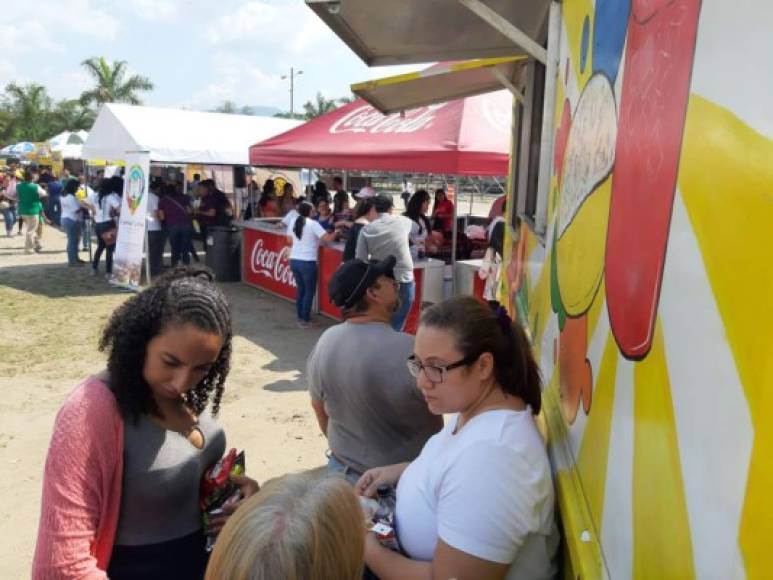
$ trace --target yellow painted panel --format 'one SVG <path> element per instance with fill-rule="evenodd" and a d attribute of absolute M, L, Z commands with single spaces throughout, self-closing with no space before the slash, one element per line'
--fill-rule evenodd
<path fill-rule="evenodd" d="M 634 366 L 634 418 L 633 505 L 633 579 L 688 580 L 695 577 L 691 540 L 674 415 L 661 326 L 658 320 L 651 350 L 648 357 Z"/>
<path fill-rule="evenodd" d="M 577 468 L 585 496 L 587 500 L 597 534 L 600 538 L 603 512 L 605 486 L 607 474 L 608 456 L 618 357 L 618 350 L 614 339 L 610 331 L 598 373 L 598 378 L 594 386 L 592 406 L 588 419 L 577 460 Z"/>
<path fill-rule="evenodd" d="M 773 563 L 770 541 L 773 536 L 773 381 L 773 246 L 771 239 L 773 215 L 773 141 L 756 132 L 728 110 L 694 94 L 690 99 L 680 166 L 679 187 L 701 250 L 705 266 L 749 405 L 755 431 L 753 449 L 740 533 L 740 543 L 749 577 L 761 577 L 771 574 Z"/>
<path fill-rule="evenodd" d="M 591 580 L 605 577 L 600 545 L 582 489 L 576 468 L 569 464 L 571 460 L 567 447 L 566 425 L 561 408 L 559 385 L 559 371 L 556 365 L 549 385 L 543 395 L 543 412 L 548 428 L 552 455 L 560 466 L 556 474 L 556 499 L 561 516 L 560 520 L 563 545 L 568 555 L 565 564 L 564 577 L 579 578 L 583 580 Z M 568 571 L 571 571 L 571 576 L 567 576 Z"/>
<path fill-rule="evenodd" d="M 542 337 L 547 322 L 552 314 L 550 299 L 550 252 L 545 255 L 545 262 L 541 270 L 535 287 L 529 299 L 530 308 L 529 317 L 529 326 L 532 332 L 532 337 L 535 348 L 539 351 L 543 347 L 552 345 L 542 345 Z"/>
<path fill-rule="evenodd" d="M 605 250 L 612 180 L 611 175 L 587 197 L 562 236 L 558 241 L 557 253 L 558 261 L 557 268 L 561 300 L 569 316 L 578 316 L 588 310 L 603 278 Z"/>
<path fill-rule="evenodd" d="M 602 310 L 605 300 L 605 283 L 603 279 L 596 294 L 596 296 L 588 311 L 588 343 L 590 343 L 592 337 L 595 333 L 597 325 L 600 319 Z"/>
<path fill-rule="evenodd" d="M 580 70 L 582 33 L 584 18 L 589 17 L 589 30 L 593 31 L 594 12 L 593 3 L 589 0 L 565 0 L 562 4 L 562 14 L 563 24 L 568 36 L 570 55 L 573 71 L 577 78 L 579 87 L 583 87 L 591 76 L 592 68 L 592 49 L 593 39 L 589 37 L 589 43 L 586 66 L 583 74 Z"/>

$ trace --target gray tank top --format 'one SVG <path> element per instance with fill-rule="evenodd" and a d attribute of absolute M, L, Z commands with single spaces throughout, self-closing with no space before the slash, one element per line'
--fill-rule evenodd
<path fill-rule="evenodd" d="M 204 449 L 198 449 L 179 433 L 163 429 L 144 414 L 135 425 L 131 420 L 124 424 L 124 470 L 120 513 L 115 544 L 120 545 L 137 545 L 156 544 L 188 535 L 201 528 L 201 514 L 199 506 L 199 486 L 203 472 L 223 456 L 226 444 L 225 433 L 206 410 L 199 418 L 199 427 L 204 437 Z"/>

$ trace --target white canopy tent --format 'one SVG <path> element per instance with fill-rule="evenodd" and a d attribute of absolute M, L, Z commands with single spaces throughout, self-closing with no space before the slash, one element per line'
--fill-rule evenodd
<path fill-rule="evenodd" d="M 213 113 L 109 103 L 103 105 L 83 147 L 82 155 L 83 159 L 122 160 L 128 151 L 149 151 L 151 161 L 156 163 L 230 165 L 249 165 L 248 150 L 251 145 L 289 130 L 301 124 L 301 121 L 267 117 Z"/>
<path fill-rule="evenodd" d="M 47 140 L 51 153 L 56 152 L 60 153 L 63 159 L 81 159 L 83 145 L 88 137 L 88 133 L 82 130 L 75 132 L 65 131 Z"/>

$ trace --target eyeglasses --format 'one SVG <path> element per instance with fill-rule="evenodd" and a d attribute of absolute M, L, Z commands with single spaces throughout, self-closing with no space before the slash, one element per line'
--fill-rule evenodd
<path fill-rule="evenodd" d="M 406 362 L 408 369 L 412 376 L 418 378 L 419 374 L 423 370 L 427 379 L 433 383 L 443 383 L 448 372 L 457 368 L 468 365 L 474 362 L 480 357 L 480 353 L 469 355 L 457 362 L 442 366 L 436 365 L 426 365 L 418 360 L 415 355 L 411 355 Z"/>

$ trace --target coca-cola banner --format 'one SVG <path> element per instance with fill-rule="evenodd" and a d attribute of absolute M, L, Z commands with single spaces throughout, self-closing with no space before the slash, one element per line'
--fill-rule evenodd
<path fill-rule="evenodd" d="M 296 285 L 289 263 L 290 245 L 283 233 L 273 233 L 246 228 L 243 233 L 244 246 L 243 250 L 243 281 L 293 301 L 296 296 Z"/>

